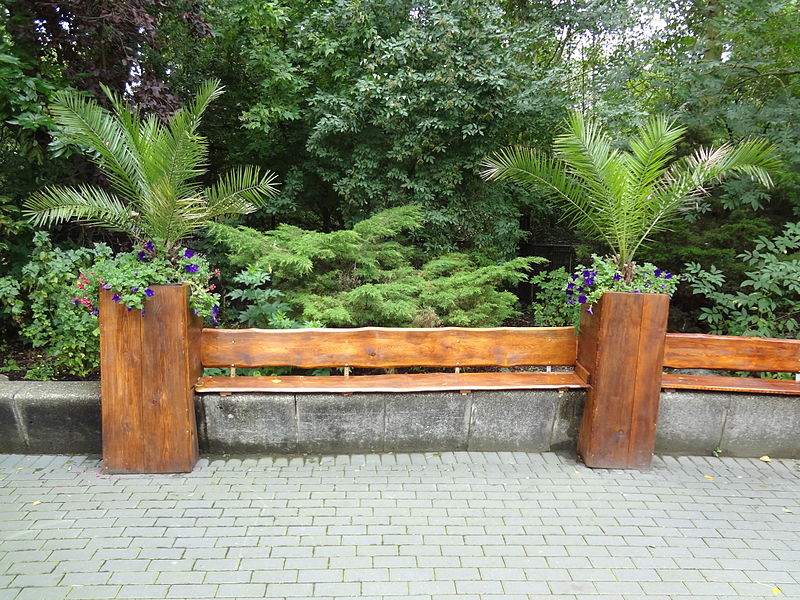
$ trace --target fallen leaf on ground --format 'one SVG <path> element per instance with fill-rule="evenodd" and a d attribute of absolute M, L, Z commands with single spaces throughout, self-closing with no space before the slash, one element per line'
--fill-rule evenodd
<path fill-rule="evenodd" d="M 714 479 L 714 477 L 708 475 L 704 475 L 704 478 L 709 479 L 707 480 L 713 481 Z"/>
<path fill-rule="evenodd" d="M 42 503 L 41 501 L 37 500 L 32 502 L 32 505 L 38 505 Z"/>
<path fill-rule="evenodd" d="M 765 455 L 763 456 L 762 456 L 758 459 L 764 462 L 771 462 L 771 458 L 769 456 Z"/>

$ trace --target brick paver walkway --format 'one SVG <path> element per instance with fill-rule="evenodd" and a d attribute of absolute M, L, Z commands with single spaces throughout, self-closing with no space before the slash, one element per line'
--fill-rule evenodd
<path fill-rule="evenodd" d="M 656 458 L 652 472 L 591 471 L 570 458 L 549 454 L 497 453 L 410 454 L 202 461 L 190 475 L 107 476 L 94 458 L 0 456 L 0 600 L 83 598 L 402 598 L 467 600 L 509 598 L 696 599 L 800 597 L 800 472 L 797 461 L 699 458 Z"/>

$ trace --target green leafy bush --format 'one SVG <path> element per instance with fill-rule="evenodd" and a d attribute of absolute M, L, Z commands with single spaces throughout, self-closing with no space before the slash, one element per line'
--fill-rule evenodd
<path fill-rule="evenodd" d="M 276 230 L 263 233 L 248 228 L 213 225 L 211 235 L 230 250 L 230 259 L 233 264 L 272 272 L 274 284 L 284 293 L 283 298 L 295 318 L 310 321 L 320 321 L 333 326 L 432 326 L 445 325 L 483 327 L 499 325 L 516 314 L 514 293 L 499 289 L 505 283 L 516 283 L 526 278 L 525 272 L 531 263 L 544 261 L 536 258 L 519 258 L 505 262 L 494 262 L 476 255 L 453 253 L 440 256 L 416 266 L 416 250 L 409 239 L 409 234 L 421 226 L 422 216 L 418 207 L 401 207 L 384 211 L 355 225 L 353 229 L 321 233 L 283 224 Z"/>
<path fill-rule="evenodd" d="M 30 370 L 26 377 L 49 379 L 66 375 L 85 377 L 99 367 L 99 334 L 97 320 L 72 301 L 78 292 L 75 284 L 81 271 L 90 271 L 93 265 L 110 257 L 112 252 L 105 244 L 95 244 L 94 248 L 66 249 L 54 247 L 46 233 L 40 232 L 34 236 L 34 247 L 29 262 L 23 266 L 18 277 L 8 276 L 0 278 L 0 311 L 17 325 L 21 339 L 42 352 L 42 364 Z"/>
<path fill-rule="evenodd" d="M 542 327 L 577 326 L 580 318 L 580 306 L 576 304 L 569 304 L 565 295 L 565 288 L 569 280 L 569 275 L 564 267 L 538 273 L 530 277 L 530 283 L 537 287 L 536 300 L 531 306 L 535 326 Z"/>
<path fill-rule="evenodd" d="M 285 329 L 307 327 L 323 327 L 323 323 L 316 321 L 298 321 L 287 316 L 290 306 L 282 300 L 284 294 L 278 290 L 267 286 L 271 279 L 272 274 L 268 271 L 252 266 L 241 271 L 233 277 L 232 281 L 241 286 L 225 294 L 231 302 L 227 307 L 236 313 L 236 318 L 239 323 L 251 327 L 277 329 Z"/>
<path fill-rule="evenodd" d="M 697 263 L 688 263 L 685 270 L 693 292 L 712 302 L 712 306 L 701 308 L 699 319 L 708 324 L 711 333 L 727 335 L 744 335 L 791 338 L 800 337 L 798 323 L 800 286 L 800 223 L 788 223 L 782 234 L 771 239 L 762 236 L 757 239 L 753 250 L 739 254 L 738 258 L 747 266 L 746 278 L 741 284 L 741 290 L 735 293 L 719 291 L 727 276 L 712 264 L 707 270 Z"/>

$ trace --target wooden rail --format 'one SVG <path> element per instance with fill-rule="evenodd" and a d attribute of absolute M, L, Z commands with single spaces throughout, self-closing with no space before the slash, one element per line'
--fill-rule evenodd
<path fill-rule="evenodd" d="M 576 346 L 575 330 L 571 327 L 549 328 L 500 328 L 478 329 L 456 328 L 422 329 L 366 327 L 354 329 L 240 330 L 204 329 L 201 344 L 201 362 L 208 367 L 245 367 L 286 366 L 304 368 L 341 367 L 386 368 L 419 367 L 467 367 L 570 366 L 575 364 Z"/>
<path fill-rule="evenodd" d="M 800 340 L 693 334 L 667 333 L 664 354 L 664 366 L 681 369 L 708 369 L 761 372 L 800 372 Z"/>

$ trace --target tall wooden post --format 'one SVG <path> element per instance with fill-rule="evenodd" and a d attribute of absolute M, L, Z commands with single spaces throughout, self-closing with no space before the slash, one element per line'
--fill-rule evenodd
<path fill-rule="evenodd" d="M 655 440 L 669 302 L 669 297 L 661 294 L 605 293 L 591 314 L 582 314 L 578 344 L 578 362 L 589 374 L 590 389 L 587 394 L 578 443 L 578 454 L 589 467 L 644 469 L 650 468 Z"/>
<path fill-rule="evenodd" d="M 197 430 L 193 398 L 193 385 L 202 370 L 199 357 L 201 322 L 188 308 L 188 288 L 178 285 L 153 286 L 155 294 L 145 302 L 145 315 L 137 310 L 129 311 L 112 301 L 112 291 L 100 290 L 100 327 L 103 463 L 105 471 L 121 473 L 157 473 L 190 472 L 198 458 Z"/>

